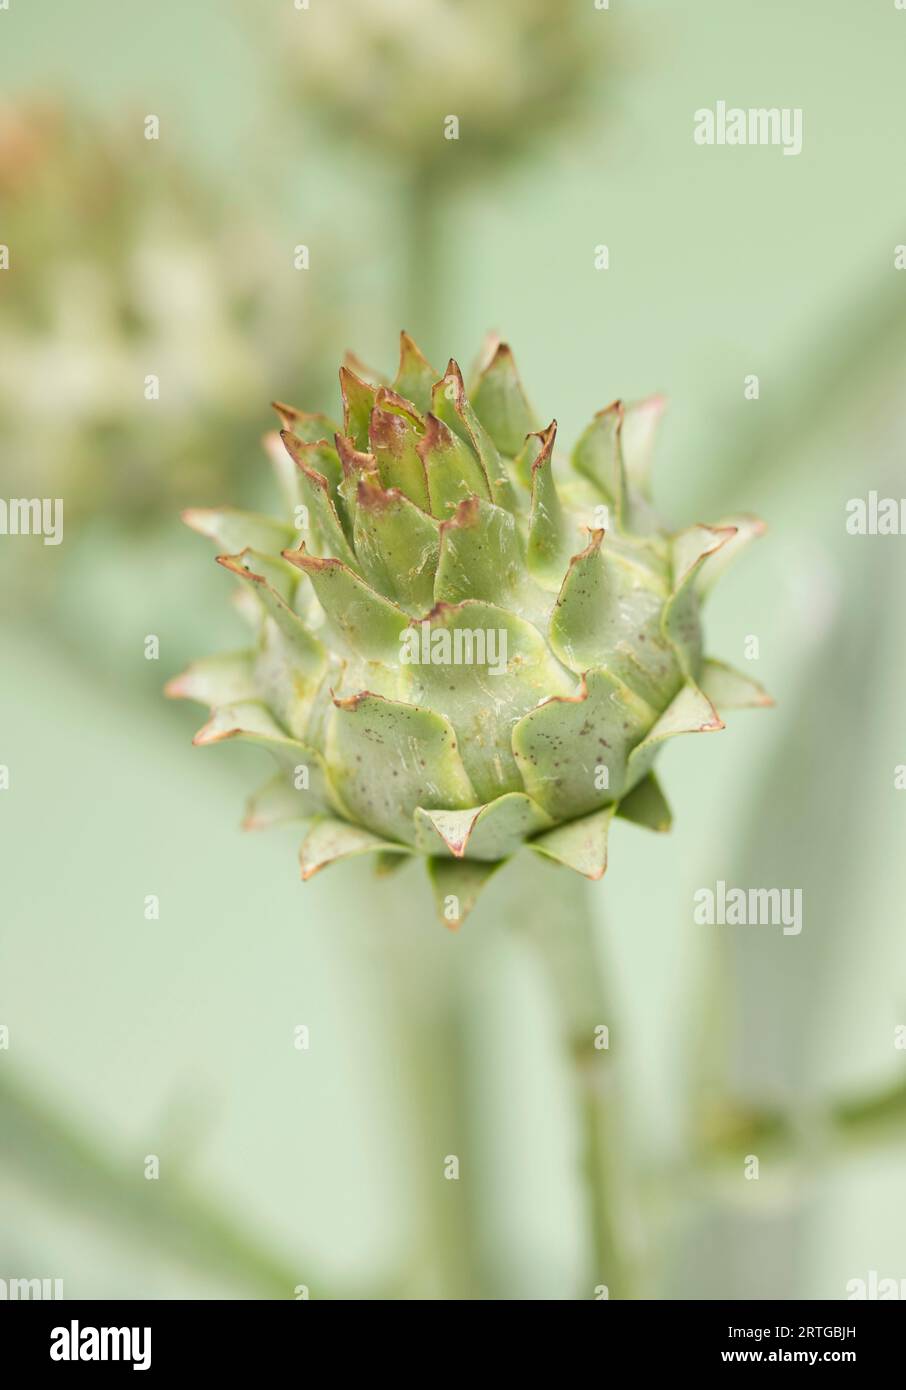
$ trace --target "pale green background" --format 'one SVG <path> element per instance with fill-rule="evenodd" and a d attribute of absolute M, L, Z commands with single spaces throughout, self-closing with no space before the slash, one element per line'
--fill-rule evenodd
<path fill-rule="evenodd" d="M 841 1159 L 810 1122 L 824 1095 L 879 1090 L 904 1076 L 893 1027 L 906 1021 L 904 794 L 893 791 L 893 765 L 905 761 L 903 615 L 906 538 L 847 538 L 844 501 L 871 488 L 904 492 L 903 334 L 881 332 L 885 313 L 906 294 L 892 251 L 906 236 L 906 17 L 889 0 L 614 4 L 606 14 L 586 3 L 590 36 L 614 62 L 585 126 L 456 201 L 445 233 L 447 332 L 427 353 L 469 361 L 489 328 L 513 342 L 533 401 L 568 439 L 611 398 L 664 390 L 672 400 L 657 461 L 658 500 L 677 525 L 743 506 L 765 515 L 771 532 L 720 587 L 708 615 L 709 649 L 741 665 L 746 634 L 761 637 L 757 675 L 776 695 L 776 711 L 735 715 L 726 734 L 671 750 L 662 765 L 677 824 L 664 841 L 618 824 L 607 878 L 595 893 L 618 1006 L 636 1171 L 661 1175 L 650 1208 L 658 1295 L 841 1298 L 850 1277 L 906 1276 L 903 1144 L 867 1144 Z M 586 1297 L 584 1202 L 575 1177 L 575 1138 L 544 980 L 523 942 L 494 933 L 493 891 L 457 939 L 438 928 L 419 872 L 377 887 L 361 863 L 299 886 L 293 833 L 240 837 L 240 803 L 260 768 L 250 753 L 192 751 L 193 711 L 162 705 L 158 687 L 193 652 L 215 650 L 231 630 L 224 578 L 176 520 L 165 534 L 137 540 L 85 528 L 45 562 L 74 565 L 59 600 L 67 642 L 30 620 L 26 584 L 6 593 L 0 664 L 0 761 L 11 765 L 12 789 L 0 795 L 0 1016 L 12 1034 L 0 1075 L 87 1136 L 140 1188 L 143 1155 L 161 1154 L 164 1183 L 184 1181 L 313 1293 L 433 1296 L 440 1237 L 422 1230 L 418 1214 L 458 1136 L 425 1133 L 410 1087 L 432 1062 L 411 1022 L 454 982 L 471 1001 L 464 1024 L 484 1171 L 468 1176 L 493 1250 L 484 1291 L 511 1296 Z M 262 4 L 14 1 L 0 19 L 3 92 L 66 89 L 119 120 L 160 113 L 164 135 L 287 238 L 312 244 L 312 275 L 330 274 L 348 308 L 343 342 L 325 331 L 322 351 L 392 365 L 399 320 L 394 178 L 279 103 Z M 62 1148 L 30 1141 L 0 1128 L 0 1273 L 64 1276 L 68 1296 L 232 1296 L 261 1286 L 230 1275 L 217 1252 L 206 1263 L 101 1191 L 78 1185 Z M 784 1103 L 809 1134 L 798 1166 L 765 1163 L 761 1182 L 687 1172 L 683 1159 L 690 1066 L 699 1036 L 745 1100 Z M 692 891 L 716 880 L 805 888 L 803 936 L 694 926 Z M 692 111 L 717 101 L 804 108 L 804 150 L 699 148 L 692 142 Z M 762 431 L 788 413 L 800 426 L 791 448 L 749 457 Z M 725 1027 L 703 1009 L 704 982 L 721 961 Z M 161 663 L 142 661 L 144 633 L 161 635 Z M 852 342 L 863 345 L 841 381 L 831 368 Z M 143 921 L 143 896 L 161 895 L 161 922 Z M 292 1050 L 295 1023 L 311 1026 L 311 1052 Z M 742 378 L 759 373 L 761 401 L 743 400 Z M 286 261 L 286 304 L 305 291 Z M 597 243 L 610 246 L 611 270 L 594 271 Z M 274 385 L 306 406 L 305 383 Z"/>

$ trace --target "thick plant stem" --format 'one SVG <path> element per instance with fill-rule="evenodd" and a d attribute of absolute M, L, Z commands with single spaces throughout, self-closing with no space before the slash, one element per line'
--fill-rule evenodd
<path fill-rule="evenodd" d="M 582 1168 L 586 1188 L 592 1262 L 588 1298 L 631 1298 L 638 1295 L 640 1257 L 637 1247 L 636 1195 L 628 1169 L 625 1126 L 620 1105 L 621 1043 L 610 998 L 603 979 L 595 920 L 587 897 L 593 889 L 584 880 L 566 870 L 544 864 L 525 856 L 526 862 L 513 867 L 515 886 L 507 914 L 514 925 L 531 937 L 539 953 L 558 1008 L 564 1048 L 571 1062 L 582 1129 Z"/>

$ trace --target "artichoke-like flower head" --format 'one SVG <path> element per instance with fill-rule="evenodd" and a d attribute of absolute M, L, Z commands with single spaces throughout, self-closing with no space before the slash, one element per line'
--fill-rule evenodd
<path fill-rule="evenodd" d="M 440 376 L 404 332 L 398 371 L 391 384 L 368 378 L 358 363 L 341 368 L 342 424 L 279 403 L 282 432 L 268 441 L 284 504 L 280 518 L 226 509 L 188 512 L 186 522 L 218 543 L 218 562 L 239 580 L 255 640 L 247 650 L 198 662 L 168 685 L 168 693 L 206 702 L 213 711 L 196 744 L 240 737 L 262 745 L 276 758 L 277 772 L 249 802 L 248 826 L 298 819 L 308 822 L 300 853 L 304 879 L 335 860 L 373 850 L 384 870 L 412 855 L 425 858 L 444 920 L 458 926 L 490 875 L 523 846 L 594 880 L 606 870 L 608 825 L 615 814 L 656 830 L 669 829 L 670 813 L 652 768 L 662 744 L 678 735 L 721 730 L 720 709 L 771 703 L 753 680 L 704 655 L 699 611 L 707 591 L 729 559 L 764 528 L 746 515 L 670 533 L 660 527 L 650 502 L 649 469 L 662 398 L 600 410 L 561 463 L 555 421 L 544 428 L 530 407 L 508 346 L 494 342 L 468 392 L 454 360 Z"/>

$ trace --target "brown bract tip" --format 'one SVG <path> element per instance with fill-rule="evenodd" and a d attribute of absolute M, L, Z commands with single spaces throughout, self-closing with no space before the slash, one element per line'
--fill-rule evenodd
<path fill-rule="evenodd" d="M 579 552 L 570 559 L 569 566 L 570 570 L 579 562 L 591 556 L 599 550 L 605 536 L 605 528 L 598 528 L 582 527 L 590 537 L 588 544 Z"/>
<path fill-rule="evenodd" d="M 331 689 L 331 698 L 334 706 L 347 712 L 356 712 L 362 701 L 376 699 L 382 700 L 386 698 L 368 690 L 364 690 L 345 697 L 337 697 Z"/>
<path fill-rule="evenodd" d="M 615 416 L 617 423 L 617 427 L 621 428 L 625 415 L 625 409 L 622 399 L 617 399 L 609 405 L 596 413 L 594 419 L 602 419 L 610 415 Z"/>
<path fill-rule="evenodd" d="M 714 538 L 713 542 L 702 554 L 701 558 L 706 558 L 714 554 L 732 539 L 739 531 L 739 527 L 732 525 L 716 527 L 705 523 L 699 523 L 703 529 L 711 533 Z"/>
<path fill-rule="evenodd" d="M 369 426 L 369 437 L 373 448 L 383 449 L 398 453 L 402 446 L 406 430 L 405 422 L 397 413 L 383 409 L 376 403 L 371 412 Z"/>
<path fill-rule="evenodd" d="M 377 390 L 375 401 L 377 407 L 391 407 L 395 412 L 404 414 L 414 426 L 422 426 L 422 417 L 415 404 L 389 387 L 383 386 Z"/>
<path fill-rule="evenodd" d="M 372 453 L 364 452 L 357 450 L 352 440 L 340 433 L 336 433 L 334 437 L 335 446 L 340 459 L 344 474 L 347 478 L 354 475 L 377 471 L 376 459 Z"/>
<path fill-rule="evenodd" d="M 243 563 L 244 557 L 249 554 L 251 550 L 247 547 L 235 555 L 220 555 L 216 556 L 216 562 L 224 568 L 242 578 L 247 579 L 259 584 L 264 584 L 266 581 L 264 576 L 251 570 Z"/>
<path fill-rule="evenodd" d="M 406 330 L 402 329 L 400 333 L 400 367 L 402 368 L 407 359 L 415 358 L 426 367 L 431 367 L 421 350 L 413 338 Z"/>
<path fill-rule="evenodd" d="M 357 388 L 372 393 L 376 388 L 362 376 L 358 375 L 348 364 L 352 359 L 352 354 L 348 354 L 339 370 L 339 377 L 344 400 L 345 401 L 347 391 L 351 388 Z"/>
<path fill-rule="evenodd" d="M 330 491 L 327 478 L 317 469 L 313 467 L 310 461 L 311 456 L 322 446 L 331 447 L 326 439 L 308 444 L 289 430 L 281 430 L 280 436 L 289 455 L 303 473 L 324 490 Z"/>
<path fill-rule="evenodd" d="M 442 534 L 449 530 L 470 528 L 478 523 L 480 511 L 480 503 L 477 495 L 471 494 L 460 501 L 457 505 L 453 514 L 450 518 L 441 521 L 439 529 Z"/>
<path fill-rule="evenodd" d="M 425 417 L 425 432 L 416 446 L 416 452 L 424 460 L 425 454 L 436 448 L 450 447 L 453 439 L 452 433 L 444 423 L 433 412 L 428 412 Z"/>
<path fill-rule="evenodd" d="M 526 437 L 526 445 L 531 438 L 536 438 L 540 441 L 541 447 L 531 466 L 532 487 L 534 491 L 534 479 L 537 472 L 546 466 L 552 466 L 553 456 L 553 449 L 557 433 L 557 420 L 552 420 L 551 424 L 544 430 L 529 433 Z"/>
<path fill-rule="evenodd" d="M 574 695 L 553 695 L 540 700 L 535 708 L 540 708 L 551 703 L 584 703 L 589 697 L 587 682 L 587 671 L 580 674 L 580 688 Z"/>
<path fill-rule="evenodd" d="M 285 428 L 293 430 L 298 421 L 317 421 L 322 422 L 326 425 L 329 423 L 326 416 L 319 412 L 308 412 L 274 399 L 270 404 L 280 418 Z"/>
<path fill-rule="evenodd" d="M 482 807 L 478 807 L 474 811 L 469 820 L 462 828 L 458 835 L 439 825 L 432 819 L 431 823 L 433 828 L 443 842 L 447 847 L 454 858 L 461 859 L 465 857 L 469 841 L 483 809 Z"/>
<path fill-rule="evenodd" d="M 274 400 L 270 403 L 272 409 L 277 413 L 284 427 L 288 429 L 293 429 L 295 422 L 299 417 L 300 411 L 294 407 L 280 401 Z"/>
<path fill-rule="evenodd" d="M 298 548 L 294 550 L 289 549 L 281 551 L 281 556 L 290 563 L 307 573 L 311 574 L 333 569 L 345 569 L 341 561 L 334 558 L 323 558 L 310 555 L 302 541 Z"/>
<path fill-rule="evenodd" d="M 385 490 L 380 484 L 369 477 L 359 477 L 356 496 L 358 505 L 372 511 L 378 511 L 385 510 L 400 501 L 403 495 L 399 489 L 394 487 Z"/>
<path fill-rule="evenodd" d="M 240 728 L 216 728 L 216 713 L 194 736 L 192 742 L 194 746 L 208 746 L 238 736 L 243 732 Z"/>
<path fill-rule="evenodd" d="M 454 381 L 456 386 L 455 403 L 457 407 L 461 406 L 465 398 L 465 387 L 461 370 L 457 362 L 451 356 L 443 377 L 438 384 L 442 385 L 450 380 Z"/>
<path fill-rule="evenodd" d="M 475 600 L 467 600 L 457 603 L 441 600 L 435 603 L 433 607 L 421 618 L 411 618 L 407 625 L 411 627 L 445 618 L 449 614 L 462 612 L 469 604 L 474 604 Z"/>

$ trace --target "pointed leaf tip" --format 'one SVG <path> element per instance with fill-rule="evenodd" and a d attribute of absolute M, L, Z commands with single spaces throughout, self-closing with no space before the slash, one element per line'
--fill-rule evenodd
<path fill-rule="evenodd" d="M 537 583 L 550 593 L 558 593 L 575 549 L 575 527 L 562 508 L 553 470 L 553 450 L 557 433 L 557 423 L 554 419 L 546 430 L 527 435 L 525 447 L 517 463 L 517 473 L 524 473 L 524 465 L 529 462 L 533 450 L 537 453 L 530 465 L 527 479 L 531 487 L 531 499 L 528 540 L 526 555 L 528 569 Z"/>
<path fill-rule="evenodd" d="M 276 400 L 271 402 L 271 406 L 280 419 L 283 429 L 297 436 L 306 443 L 315 443 L 330 439 L 338 427 L 336 423 L 322 413 L 305 411 Z"/>
<path fill-rule="evenodd" d="M 592 482 L 606 502 L 613 508 L 618 528 L 623 526 L 627 497 L 627 485 L 622 448 L 621 436 L 625 413 L 622 401 L 618 400 L 597 413 L 574 447 L 572 461 L 574 469 Z"/>
<path fill-rule="evenodd" d="M 367 853 L 408 853 L 405 847 L 383 839 L 360 827 L 338 819 L 326 817 L 314 821 L 300 848 L 299 855 L 302 880 L 307 881 L 324 868 L 342 859 Z"/>
<path fill-rule="evenodd" d="M 438 374 L 424 356 L 410 335 L 404 329 L 400 336 L 400 357 L 398 370 L 394 383 L 394 389 L 413 403 L 423 415 L 430 407 L 432 388 Z"/>
<path fill-rule="evenodd" d="M 340 368 L 339 376 L 343 403 L 344 426 L 343 433 L 351 439 L 359 450 L 368 450 L 368 431 L 371 412 L 375 405 L 376 388 L 358 376 L 345 365 Z"/>
<path fill-rule="evenodd" d="M 747 514 L 738 514 L 722 520 L 709 529 L 725 535 L 724 543 L 704 557 L 695 577 L 696 587 L 703 596 L 707 594 L 726 569 L 751 542 L 762 537 L 768 528 L 760 518 Z"/>
<path fill-rule="evenodd" d="M 293 532 L 291 526 L 269 516 L 231 507 L 216 508 L 188 508 L 180 514 L 184 523 L 198 533 L 214 541 L 224 552 L 237 553 L 247 547 L 267 553 L 278 550 L 291 540 Z"/>
<path fill-rule="evenodd" d="M 544 833 L 530 842 L 530 846 L 535 852 L 553 860 L 591 880 L 603 878 L 608 862 L 608 836 L 610 824 L 616 811 L 615 805 L 610 805 L 579 819 L 568 822 Z"/>
<path fill-rule="evenodd" d="M 672 827 L 672 813 L 657 779 L 653 773 L 648 773 L 627 796 L 620 801 L 617 807 L 618 816 L 642 827 L 660 833 L 667 833 Z"/>
<path fill-rule="evenodd" d="M 457 930 L 475 906 L 484 886 L 500 866 L 500 862 L 485 862 L 467 859 L 437 858 L 427 859 L 428 874 L 434 895 L 440 921 L 451 930 Z"/>
<path fill-rule="evenodd" d="M 551 818 L 523 792 L 506 794 L 489 803 L 461 811 L 429 811 L 418 807 L 415 813 L 417 847 L 424 853 L 433 856 L 439 853 L 439 840 L 453 858 L 492 862 L 510 858 L 529 837 L 551 826 Z"/>
<path fill-rule="evenodd" d="M 341 561 L 331 557 L 324 558 L 311 555 L 303 543 L 295 550 L 282 551 L 283 558 L 307 574 L 321 607 L 333 625 L 355 652 L 367 660 L 385 661 L 392 665 L 398 661 L 400 648 L 400 633 L 408 625 L 409 615 L 369 585 L 354 571 Z"/>
<path fill-rule="evenodd" d="M 204 658 L 192 663 L 186 670 L 167 681 L 164 689 L 165 697 L 175 699 L 188 699 L 207 706 L 212 710 L 218 707 L 256 699 L 257 689 L 253 667 L 253 652 L 241 651 Z"/>
<path fill-rule="evenodd" d="M 490 487 L 482 465 L 469 445 L 434 413 L 430 411 L 426 417 L 425 432 L 415 449 L 424 466 L 431 514 L 439 518 L 446 517 L 467 495 L 478 494 L 491 501 Z"/>
<path fill-rule="evenodd" d="M 536 428 L 534 414 L 527 400 L 511 349 L 506 343 L 498 342 L 490 359 L 481 371 L 471 394 L 472 405 L 479 420 L 490 436 L 498 450 L 507 457 L 514 458 L 520 453 L 526 436 Z"/>
<path fill-rule="evenodd" d="M 775 702 L 768 692 L 758 682 L 727 664 L 707 657 L 703 663 L 700 679 L 701 689 L 719 711 L 734 709 L 774 707 Z"/>

